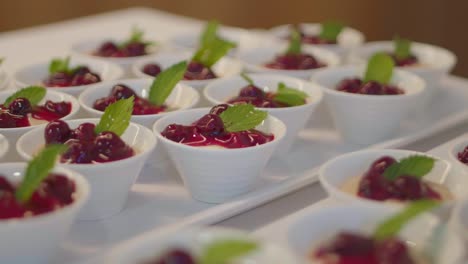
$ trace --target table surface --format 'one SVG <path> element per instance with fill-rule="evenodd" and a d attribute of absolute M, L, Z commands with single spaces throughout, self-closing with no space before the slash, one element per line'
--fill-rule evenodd
<path fill-rule="evenodd" d="M 316 183 L 303 188 L 295 192 L 272 201 L 268 203 L 216 224 L 218 226 L 237 228 L 249 231 L 253 231 L 281 218 L 308 206 L 326 197 L 325 191 Z M 49 42 L 56 43 L 53 45 L 45 45 L 43 52 L 37 54 L 27 49 L 22 53 L 11 59 L 7 58 L 6 65 L 13 69 L 20 64 L 30 60 L 31 56 L 38 60 L 48 57 L 51 52 L 60 54 L 66 52 L 66 45 L 62 44 L 58 44 L 58 39 L 67 39 L 67 42 L 72 41 L 76 41 L 77 37 L 67 33 L 67 28 L 87 27 L 95 26 L 84 18 L 59 23 L 0 34 L 0 51 L 8 54 L 8 52 L 32 45 L 28 36 L 32 34 L 40 34 L 45 28 L 49 29 L 53 28 L 58 34 L 54 36 L 49 35 L 39 39 L 38 45 Z M 405 147 L 407 149 L 421 151 L 427 151 L 443 143 L 468 131 L 468 123 L 462 123 L 451 129 L 414 143 Z M 184 24 L 188 27 L 200 26 L 200 21 L 171 15 L 166 13 L 152 10 L 143 9 L 144 10 L 164 17 L 165 23 L 157 25 L 160 28 L 171 25 L 174 20 L 179 24 Z M 104 19 L 108 16 L 113 16 L 122 14 L 122 21 L 126 21 L 125 18 L 131 16 L 132 10 L 119 11 L 97 16 L 96 19 Z M 14 45 L 1 41 L 9 38 L 14 37 L 19 40 Z M 101 29 L 112 28 L 116 25 L 102 25 Z M 90 33 L 91 37 L 96 37 L 98 33 Z M 142 9 L 133 9 L 133 11 L 141 12 Z M 127 26 L 123 22 L 118 25 Z M 138 23 L 138 18 L 134 23 Z"/>

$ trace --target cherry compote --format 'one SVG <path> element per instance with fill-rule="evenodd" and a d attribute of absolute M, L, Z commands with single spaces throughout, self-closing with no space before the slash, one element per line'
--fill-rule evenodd
<path fill-rule="evenodd" d="M 148 53 L 146 49 L 148 44 L 142 42 L 136 41 L 129 42 L 124 45 L 119 45 L 112 41 L 108 41 L 103 43 L 93 54 L 97 56 L 104 57 L 133 57 L 147 55 Z"/>
<path fill-rule="evenodd" d="M 457 157 L 459 161 L 465 164 L 468 164 L 468 146 L 467 146 L 463 149 L 464 150 L 457 153 Z"/>
<path fill-rule="evenodd" d="M 153 260 L 143 262 L 143 264 L 195 264 L 197 263 L 193 257 L 190 253 L 183 249 L 172 249 L 161 256 Z"/>
<path fill-rule="evenodd" d="M 274 69 L 287 70 L 304 70 L 320 68 L 326 66 L 326 65 L 318 60 L 313 56 L 309 54 L 305 54 L 301 53 L 302 54 L 285 54 L 276 56 L 273 61 L 266 63 L 265 67 Z"/>
<path fill-rule="evenodd" d="M 337 85 L 336 90 L 349 93 L 361 94 L 370 95 L 395 95 L 404 94 L 405 91 L 398 87 L 394 85 L 381 84 L 375 81 L 364 82 L 359 78 L 347 78 L 343 80 Z"/>
<path fill-rule="evenodd" d="M 93 108 L 100 111 L 104 111 L 108 106 L 121 99 L 127 99 L 134 95 L 134 105 L 132 115 L 144 115 L 157 114 L 166 110 L 168 108 L 165 106 L 160 106 L 152 104 L 150 101 L 137 95 L 132 89 L 127 86 L 123 84 L 116 84 L 112 89 L 109 96 L 98 99 L 93 103 Z"/>
<path fill-rule="evenodd" d="M 191 61 L 188 65 L 185 73 L 183 79 L 186 80 L 205 80 L 217 78 L 216 74 L 212 70 L 211 68 L 205 66 L 199 62 Z M 149 63 L 143 66 L 142 70 L 145 74 L 156 77 L 162 70 L 160 65 L 153 63 Z"/>
<path fill-rule="evenodd" d="M 38 189 L 35 190 L 30 200 L 23 204 L 15 199 L 16 185 L 8 181 L 6 177 L 0 175 L 0 219 L 5 219 L 29 217 L 46 213 L 59 209 L 70 204 L 74 201 L 73 195 L 76 189 L 74 182 L 64 175 L 52 173 L 40 184 Z"/>
<path fill-rule="evenodd" d="M 418 58 L 412 54 L 407 57 L 404 58 L 400 58 L 395 55 L 396 54 L 390 53 L 390 57 L 394 60 L 395 65 L 399 67 L 412 66 L 417 65 L 419 62 Z"/>
<path fill-rule="evenodd" d="M 191 125 L 169 124 L 161 133 L 161 135 L 173 141 L 192 146 L 218 146 L 226 148 L 242 148 L 265 144 L 266 143 L 271 141 L 275 138 L 273 134 L 267 134 L 254 129 L 237 132 L 229 132 L 225 130 L 224 123 L 219 115 L 228 108 L 228 105 L 222 104 L 213 107 L 210 111 L 210 113 L 205 115 Z"/>
<path fill-rule="evenodd" d="M 96 83 L 101 82 L 101 77 L 96 73 L 91 71 L 88 67 L 81 66 L 70 72 L 57 72 L 50 75 L 43 81 L 44 85 L 48 87 L 62 87 L 79 86 L 92 84 Z"/>
<path fill-rule="evenodd" d="M 52 122 L 51 122 L 46 126 L 44 134 L 46 144 L 64 144 L 68 145 L 68 149 L 60 158 L 60 162 L 65 163 L 101 163 L 114 161 L 128 158 L 135 155 L 135 151 L 129 146 L 116 134 L 110 131 L 106 131 L 99 133 L 95 133 L 95 125 L 90 123 L 85 123 L 81 124 L 76 128 L 72 130 L 65 121 L 57 120 Z"/>
<path fill-rule="evenodd" d="M 289 105 L 279 102 L 274 100 L 276 93 L 272 92 L 265 92 L 260 88 L 254 85 L 248 85 L 241 89 L 238 96 L 233 98 L 228 101 L 229 104 L 248 103 L 253 105 L 257 107 L 268 108 L 275 108 L 288 107 Z M 304 102 L 305 104 L 305 99 Z"/>

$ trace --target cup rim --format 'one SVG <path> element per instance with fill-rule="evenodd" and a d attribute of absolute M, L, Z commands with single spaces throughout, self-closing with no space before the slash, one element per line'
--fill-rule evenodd
<path fill-rule="evenodd" d="M 141 152 L 137 152 L 132 156 L 124 159 L 113 161 L 101 163 L 86 163 L 82 164 L 68 163 L 58 163 L 62 166 L 68 167 L 73 170 L 76 169 L 101 168 L 111 166 L 117 164 L 133 163 L 135 161 L 152 152 L 155 147 L 157 143 L 157 139 L 153 136 L 154 137 L 146 137 L 149 142 Z M 41 130 L 42 131 L 45 129 L 46 125 L 42 125 L 27 132 L 19 138 L 16 144 L 16 149 L 20 156 L 28 161 L 32 158 L 32 154 L 25 151 L 23 148 L 25 138 L 29 138 L 33 134 Z M 82 119 L 62 120 L 66 122 L 69 126 L 71 121 L 73 124 L 81 124 L 87 122 L 94 123 L 98 123 L 100 119 L 98 118 L 80 118 Z M 129 127 L 132 126 L 136 127 L 139 130 L 152 135 L 152 131 L 144 126 L 138 124 L 130 121 Z"/>
<path fill-rule="evenodd" d="M 254 107 L 260 110 L 271 112 L 273 115 L 277 112 L 285 112 L 295 110 L 308 108 L 312 105 L 317 105 L 322 101 L 323 97 L 323 87 L 319 84 L 308 82 L 304 80 L 290 76 L 277 74 L 265 73 L 251 73 L 247 75 L 253 79 L 259 78 L 260 79 L 266 79 L 270 78 L 287 80 L 294 81 L 298 81 L 309 87 L 318 91 L 318 96 L 312 100 L 306 100 L 306 103 L 302 105 L 277 108 Z M 233 105 L 226 102 L 220 101 L 212 96 L 210 92 L 215 89 L 222 89 L 222 87 L 218 87 L 227 82 L 240 78 L 240 75 L 233 76 L 224 78 L 214 81 L 206 86 L 203 90 L 203 95 L 210 103 L 215 104 L 226 104 Z M 302 91 L 307 93 L 310 96 L 307 98 L 311 98 L 311 94 L 305 91 Z"/>
<path fill-rule="evenodd" d="M 95 109 L 89 105 L 84 101 L 84 96 L 91 96 L 95 94 L 98 90 L 102 89 L 104 85 L 109 86 L 113 86 L 119 83 L 128 83 L 149 82 L 150 86 L 153 80 L 150 78 L 134 78 L 130 79 L 122 79 L 105 82 L 98 86 L 88 88 L 79 95 L 78 100 L 79 104 L 83 107 L 83 109 L 89 112 L 102 116 L 104 112 Z M 159 118 L 164 116 L 170 113 L 192 108 L 200 102 L 200 96 L 198 91 L 192 87 L 184 83 L 180 82 L 175 85 L 182 87 L 181 88 L 184 94 L 185 90 L 189 90 L 195 95 L 194 99 L 192 103 L 186 107 L 167 112 L 162 112 L 157 114 L 137 115 L 132 114 L 131 118 L 146 119 L 150 119 Z"/>
<path fill-rule="evenodd" d="M 15 225 L 40 224 L 47 221 L 50 221 L 51 218 L 55 218 L 81 207 L 88 200 L 90 193 L 90 187 L 88 182 L 83 175 L 74 170 L 61 166 L 57 164 L 51 172 L 56 172 L 63 173 L 65 176 L 73 181 L 77 187 L 76 193 L 81 193 L 81 195 L 69 205 L 47 213 L 24 218 L 16 218 L 1 220 L 0 223 L 0 228 L 10 228 Z M 9 162 L 0 164 L 0 167 L 3 167 L 26 168 L 27 164 L 26 162 Z"/>
<path fill-rule="evenodd" d="M 185 115 L 191 112 L 209 113 L 211 108 L 194 108 L 169 114 L 162 118 L 156 121 L 152 126 L 153 132 L 159 140 L 170 146 L 184 149 L 189 150 L 196 150 L 201 152 L 210 153 L 218 153 L 222 152 L 226 153 L 230 153 L 250 151 L 258 151 L 270 146 L 271 144 L 275 144 L 281 141 L 284 137 L 286 133 L 286 127 L 284 123 L 280 120 L 272 115 L 268 115 L 267 119 L 273 121 L 282 131 L 279 136 L 275 135 L 273 140 L 260 145 L 242 148 L 201 148 L 196 146 L 192 146 L 172 141 L 162 136 L 158 128 L 161 123 L 165 122 L 170 119 L 177 115 Z"/>

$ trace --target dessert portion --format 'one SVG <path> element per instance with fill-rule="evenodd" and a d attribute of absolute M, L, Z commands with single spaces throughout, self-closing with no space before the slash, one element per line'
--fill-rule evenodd
<path fill-rule="evenodd" d="M 344 25 L 340 23 L 336 22 L 326 22 L 321 24 L 321 30 L 319 34 L 309 34 L 305 33 L 302 29 L 300 25 L 296 25 L 292 26 L 292 31 L 297 30 L 300 34 L 302 44 L 303 43 L 316 45 L 325 44 L 337 44 L 337 39 L 338 35 L 343 31 Z"/>
<path fill-rule="evenodd" d="M 217 240 L 202 247 L 200 254 L 195 254 L 184 248 L 173 247 L 154 259 L 141 262 L 141 264 L 193 264 L 216 263 L 235 263 L 235 261 L 241 259 L 245 256 L 250 254 L 258 249 L 259 245 L 256 243 L 251 241 L 236 239 L 231 239 L 227 240 Z"/>
<path fill-rule="evenodd" d="M 422 199 L 441 200 L 449 200 L 453 199 L 452 195 L 446 187 L 440 184 L 423 180 L 423 177 L 429 173 L 432 169 L 436 160 L 427 156 L 420 156 L 419 155 L 406 157 L 398 161 L 393 158 L 388 156 L 384 156 L 374 161 L 370 167 L 363 176 L 354 177 L 344 184 L 343 190 L 363 198 L 379 201 L 385 201 L 390 200 L 403 202 Z"/>
<path fill-rule="evenodd" d="M 183 77 L 184 80 L 205 80 L 217 78 L 216 74 L 213 72 L 212 67 L 215 64 L 233 48 L 237 45 L 235 43 L 220 38 L 217 33 L 219 25 L 216 21 L 210 21 L 205 28 L 200 37 L 200 46 L 199 48 L 189 62 Z M 142 71 L 146 74 L 152 76 L 156 76 L 161 73 L 161 66 L 155 63 L 149 63 L 144 65 Z"/>
<path fill-rule="evenodd" d="M 134 57 L 141 56 L 149 54 L 148 47 L 154 45 L 154 42 L 145 41 L 143 37 L 144 33 L 141 29 L 133 28 L 130 37 L 126 40 L 120 43 L 109 41 L 105 42 L 98 47 L 92 54 L 96 56 L 105 57 L 123 58 L 130 57 Z"/>
<path fill-rule="evenodd" d="M 419 60 L 418 59 L 415 55 L 411 53 L 411 41 L 407 39 L 404 39 L 397 37 L 394 40 L 394 51 L 388 54 L 392 57 L 394 61 L 396 66 L 401 67 L 410 66 L 414 66 L 419 64 Z"/>
<path fill-rule="evenodd" d="M 336 85 L 336 90 L 338 91 L 350 93 L 370 95 L 396 95 L 405 94 L 405 91 L 397 86 L 389 83 L 393 74 L 394 64 L 392 59 L 388 55 L 381 53 L 377 53 L 370 58 L 367 67 L 364 79 L 357 77 L 344 79 Z"/>
<path fill-rule="evenodd" d="M 287 70 L 303 70 L 314 69 L 327 66 L 322 62 L 321 62 L 313 56 L 309 54 L 302 52 L 301 45 L 301 40 L 299 32 L 293 31 L 288 48 L 284 54 L 277 55 L 272 61 L 265 63 L 265 67 L 274 69 Z"/>
<path fill-rule="evenodd" d="M 154 80 L 149 90 L 148 98 L 144 98 L 137 95 L 134 90 L 123 84 L 114 85 L 108 97 L 101 98 L 96 100 L 93 105 L 93 108 L 100 111 L 105 111 L 106 108 L 117 101 L 123 99 L 134 98 L 134 103 L 132 115 L 146 115 L 157 114 L 168 110 L 168 106 L 164 104 L 167 98 L 175 87 L 177 83 L 181 80 L 184 73 L 187 67 L 187 63 L 183 61 L 170 67 L 164 71 L 156 78 Z"/>
<path fill-rule="evenodd" d="M 278 108 L 296 106 L 305 104 L 308 97 L 308 95 L 302 91 L 286 86 L 283 82 L 278 83 L 278 87 L 276 92 L 266 92 L 254 84 L 253 80 L 244 74 L 240 74 L 248 83 L 248 85 L 242 88 L 237 96 L 227 101 L 230 104 L 251 104 L 257 107 L 266 108 Z"/>
<path fill-rule="evenodd" d="M 421 213 L 431 209 L 437 206 L 436 202 L 423 200 L 415 202 L 407 207 L 401 212 L 390 218 L 382 222 L 377 228 L 372 235 L 369 235 L 357 232 L 342 230 L 326 242 L 317 247 L 310 255 L 310 259 L 325 264 L 387 264 L 391 263 L 412 264 L 421 264 L 428 263 L 427 258 L 410 244 L 399 238 L 398 234 L 405 224 Z"/>
<path fill-rule="evenodd" d="M 81 65 L 71 68 L 69 64 L 70 62 L 70 57 L 66 57 L 65 59 L 54 59 L 50 62 L 49 67 L 49 75 L 43 82 L 44 85 L 48 87 L 65 87 L 87 85 L 95 83 L 101 82 L 101 77 L 96 73 L 91 71 L 88 67 Z"/>
<path fill-rule="evenodd" d="M 172 141 L 192 146 L 214 146 L 226 148 L 242 148 L 255 146 L 264 144 L 273 140 L 275 135 L 262 132 L 254 128 L 261 123 L 268 116 L 267 112 L 255 110 L 253 106 L 249 104 L 243 104 L 232 106 L 222 104 L 213 107 L 208 114 L 205 115 L 190 125 L 172 124 L 168 125 L 161 133 L 162 136 Z"/>
<path fill-rule="evenodd" d="M 4 103 L 0 105 L 0 128 L 7 128 L 26 127 L 56 120 L 68 115 L 72 111 L 72 106 L 70 102 L 54 102 L 48 99 L 43 105 L 39 105 L 39 103 L 44 97 L 46 93 L 46 89 L 42 87 L 31 86 L 21 89 L 6 99 Z"/>
<path fill-rule="evenodd" d="M 29 162 L 25 171 L 25 175 L 21 183 L 10 182 L 6 177 L 0 175 L 0 219 L 28 218 L 58 210 L 73 203 L 75 198 L 74 195 L 76 188 L 75 183 L 63 174 L 55 173 L 50 172 L 54 165 L 57 156 L 64 151 L 64 146 L 58 145 L 53 145 L 42 150 L 34 159 Z"/>
<path fill-rule="evenodd" d="M 463 150 L 458 153 L 457 154 L 457 159 L 461 162 L 465 164 L 468 164 L 468 146 L 466 146 Z"/>
<path fill-rule="evenodd" d="M 133 107 L 133 97 L 126 99 L 122 99 L 110 105 L 105 111 L 98 124 L 86 123 L 80 124 L 77 128 L 72 129 L 63 121 L 59 120 L 51 122 L 45 127 L 44 134 L 46 145 L 55 144 L 64 144 L 68 146 L 68 150 L 60 156 L 60 163 L 75 163 L 82 164 L 111 162 L 131 157 L 135 155 L 136 151 L 124 142 L 120 136 L 124 133 L 129 124 L 130 119 Z"/>

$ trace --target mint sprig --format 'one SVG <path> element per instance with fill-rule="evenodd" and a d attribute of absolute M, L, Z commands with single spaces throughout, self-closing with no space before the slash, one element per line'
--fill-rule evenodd
<path fill-rule="evenodd" d="M 290 35 L 289 45 L 286 51 L 286 54 L 300 54 L 302 51 L 302 45 L 300 32 L 296 29 L 295 29 L 291 31 L 291 37 Z"/>
<path fill-rule="evenodd" d="M 388 55 L 384 53 L 376 53 L 370 58 L 368 62 L 367 67 L 364 78 L 364 82 L 375 81 L 382 84 L 388 84 L 391 79 L 393 74 L 393 70 L 395 66 L 393 59 Z"/>
<path fill-rule="evenodd" d="M 332 41 L 336 41 L 338 36 L 341 32 L 343 30 L 344 26 L 342 23 L 338 22 L 334 22 L 330 21 L 331 22 L 326 22 L 321 25 L 321 31 L 319 35 L 320 38 L 325 40 Z"/>
<path fill-rule="evenodd" d="M 171 93 L 174 88 L 178 82 L 182 79 L 187 68 L 187 61 L 183 61 L 173 65 L 160 73 L 154 80 L 150 88 L 148 99 L 151 103 L 159 106 L 163 105 L 167 98 Z"/>
<path fill-rule="evenodd" d="M 46 90 L 44 87 L 36 86 L 30 86 L 19 90 L 7 98 L 4 103 L 3 102 L 4 107 L 8 107 L 15 99 L 20 98 L 24 98 L 28 100 L 32 106 L 36 105 L 43 99 L 46 94 Z"/>
<path fill-rule="evenodd" d="M 126 40 L 122 42 L 118 45 L 119 48 L 123 48 L 130 44 L 131 43 L 142 43 L 147 46 L 149 45 L 153 45 L 154 43 L 150 41 L 144 41 L 143 36 L 144 38 L 144 32 L 142 29 L 135 26 L 132 28 L 130 37 Z"/>
<path fill-rule="evenodd" d="M 254 85 L 254 81 L 244 72 L 243 72 L 239 75 L 250 85 Z"/>
<path fill-rule="evenodd" d="M 210 20 L 206 25 L 203 31 L 200 36 L 200 44 L 201 46 L 205 45 L 210 42 L 217 38 L 217 33 L 219 26 L 219 22 L 215 20 Z"/>
<path fill-rule="evenodd" d="M 34 192 L 39 186 L 42 181 L 49 175 L 49 173 L 53 168 L 56 162 L 58 156 L 66 151 L 67 147 L 66 145 L 61 145 L 53 144 L 49 145 L 40 151 L 28 164 L 22 181 L 15 193 L 15 196 L 18 201 L 23 203 L 28 201 L 31 197 Z"/>
<path fill-rule="evenodd" d="M 68 55 L 67 57 L 63 59 L 61 58 L 54 58 L 49 64 L 49 73 L 52 74 L 59 72 L 70 73 L 72 73 L 74 69 L 71 69 L 70 66 L 70 58 Z"/>
<path fill-rule="evenodd" d="M 394 40 L 394 52 L 395 56 L 399 59 L 403 59 L 407 58 L 411 56 L 411 41 L 407 39 L 404 39 L 399 37 L 395 37 Z"/>
<path fill-rule="evenodd" d="M 113 132 L 119 136 L 123 134 L 129 125 L 133 109 L 134 103 L 134 96 L 126 99 L 121 99 L 110 105 L 105 109 L 104 113 L 101 117 L 99 122 L 95 128 L 95 133 L 98 134 L 102 132 L 107 131 Z"/>
<path fill-rule="evenodd" d="M 200 259 L 200 264 L 226 264 L 230 263 L 237 258 L 244 256 L 258 249 L 258 245 L 256 242 L 245 240 L 235 239 L 237 240 L 231 239 L 233 240 L 222 240 L 216 241 L 206 246 L 203 250 Z"/>
<path fill-rule="evenodd" d="M 418 178 L 422 178 L 432 170 L 436 161 L 434 158 L 426 156 L 420 155 L 415 155 L 404 158 L 388 167 L 384 172 L 383 176 L 389 180 L 396 180 L 399 176 L 406 175 Z"/>
<path fill-rule="evenodd" d="M 260 124 L 267 118 L 268 114 L 266 111 L 256 110 L 253 105 L 249 104 L 239 104 L 229 107 L 219 115 L 222 120 L 226 131 L 231 132 L 236 132 L 248 130 L 253 129 Z"/>
<path fill-rule="evenodd" d="M 305 101 L 308 96 L 309 98 L 308 94 L 302 91 L 289 87 L 287 87 L 283 82 L 279 82 L 281 83 L 278 83 L 278 87 L 277 91 L 273 97 L 274 101 L 285 104 L 289 106 L 296 106 L 305 104 Z"/>
<path fill-rule="evenodd" d="M 433 200 L 420 200 L 410 203 L 404 210 L 397 214 L 384 221 L 378 226 L 374 232 L 374 238 L 378 240 L 383 240 L 392 237 L 396 236 L 407 223 L 422 213 L 433 209 L 441 203 Z"/>
<path fill-rule="evenodd" d="M 218 37 L 215 37 L 210 41 L 202 44 L 200 48 L 196 51 L 192 59 L 192 61 L 198 62 L 205 66 L 209 68 L 215 64 L 219 60 L 227 54 L 232 48 L 236 47 L 236 44 L 232 42 L 224 40 Z"/>

